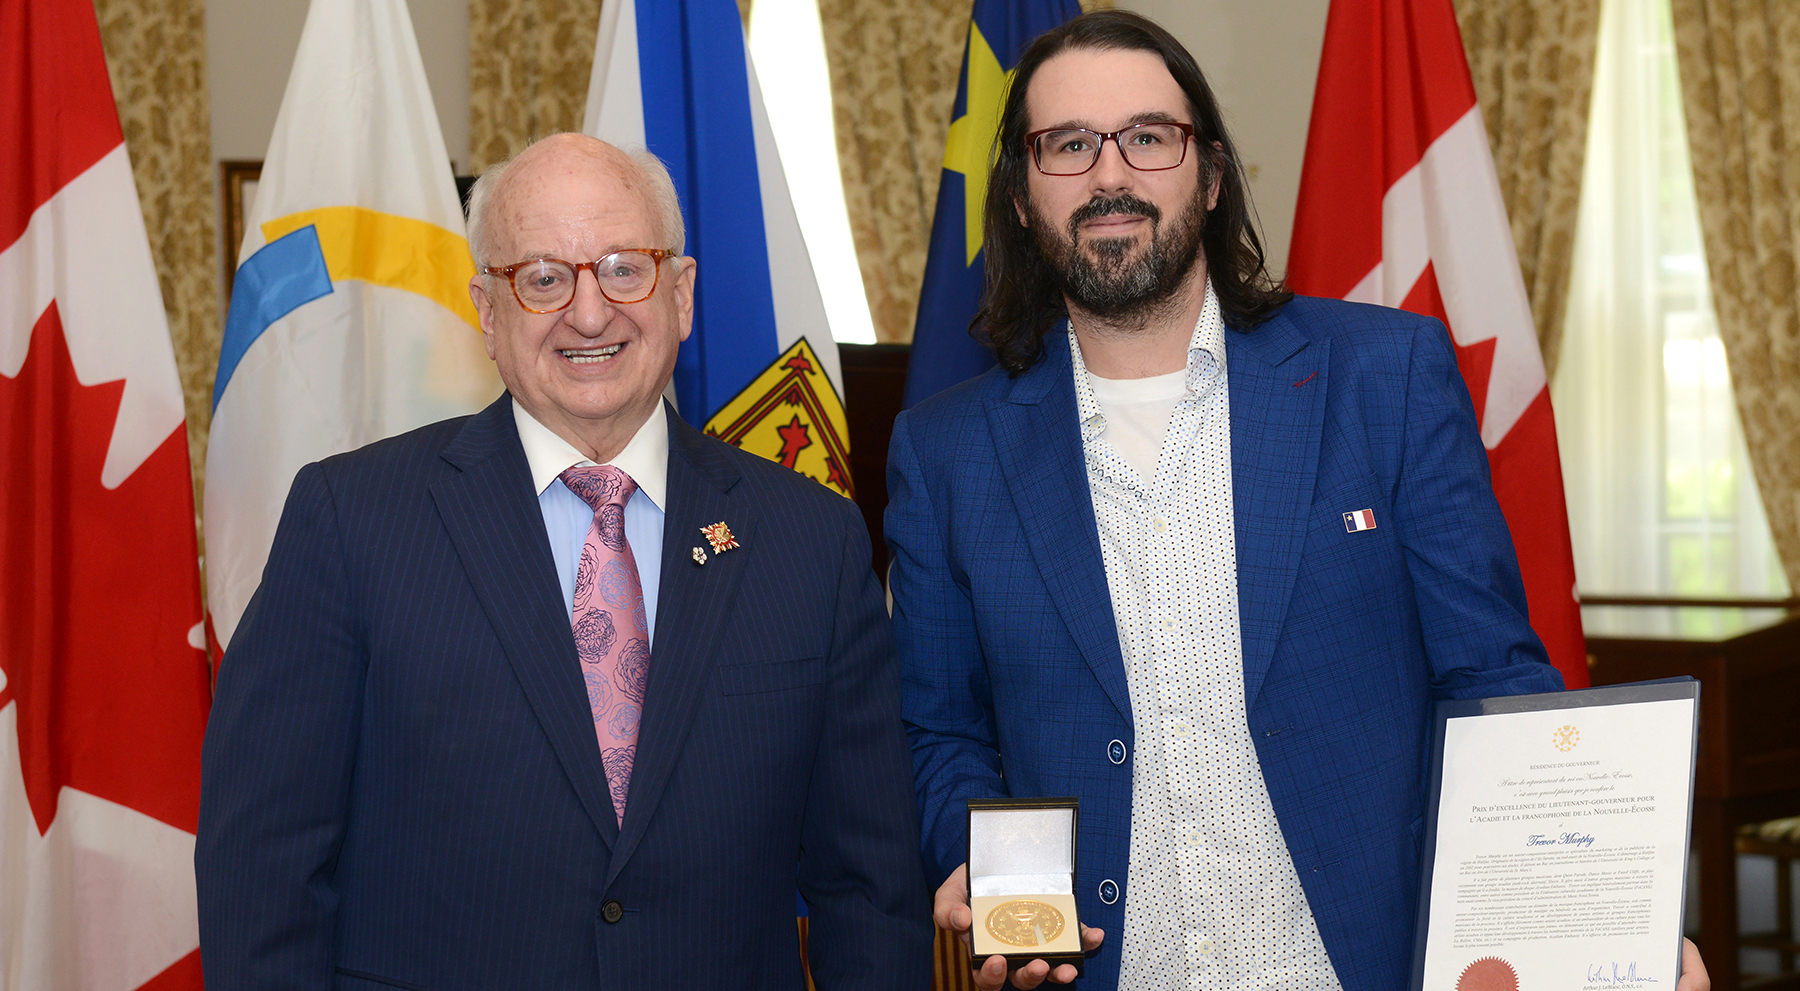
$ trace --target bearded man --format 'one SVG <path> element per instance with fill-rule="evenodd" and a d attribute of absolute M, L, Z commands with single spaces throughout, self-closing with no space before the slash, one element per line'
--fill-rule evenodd
<path fill-rule="evenodd" d="M 1408 985 L 1419 874 L 1428 718 L 1434 700 L 1560 690 L 1561 681 L 1532 630 L 1509 532 L 1494 499 L 1472 405 L 1443 325 L 1399 310 L 1293 296 L 1267 274 L 1239 160 L 1194 58 L 1156 24 L 1124 11 L 1081 16 L 1037 40 L 1021 57 L 1006 100 L 985 212 L 986 290 L 977 326 L 1001 366 L 918 405 L 895 423 L 886 525 L 908 729 L 939 925 L 967 931 L 966 798 L 1080 796 L 1075 892 L 1088 952 L 1083 987 L 1391 990 Z M 1075 980 L 1074 968 L 1034 961 L 1009 976 L 1018 987 Z M 1008 980 L 1002 956 L 976 971 L 982 988 Z M 1705 987 L 1693 957 L 1683 988 Z"/>

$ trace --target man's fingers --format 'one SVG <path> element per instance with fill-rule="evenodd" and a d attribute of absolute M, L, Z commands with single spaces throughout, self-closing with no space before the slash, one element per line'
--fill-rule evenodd
<path fill-rule="evenodd" d="M 1012 982 L 1015 987 L 1021 989 L 1034 989 L 1044 982 L 1050 971 L 1048 963 L 1040 959 L 1035 959 L 1015 970 L 1012 975 Z"/>
<path fill-rule="evenodd" d="M 934 922 L 941 928 L 961 934 L 967 934 L 972 926 L 972 915 L 970 910 L 967 906 L 959 905 L 951 905 L 940 911 L 934 911 Z"/>
<path fill-rule="evenodd" d="M 1710 991 L 1711 987 L 1709 976 L 1696 946 L 1691 940 L 1683 938 L 1682 971 L 1676 991 Z"/>
<path fill-rule="evenodd" d="M 934 897 L 933 910 L 934 921 L 938 927 L 964 933 L 972 927 L 972 917 L 968 905 L 967 867 L 963 865 L 958 867 L 937 890 Z"/>
<path fill-rule="evenodd" d="M 988 958 L 979 969 L 974 972 L 975 985 L 983 991 L 997 991 L 1006 984 L 1007 976 L 1004 956 L 996 955 Z"/>
<path fill-rule="evenodd" d="M 1084 952 L 1091 952 L 1100 946 L 1103 941 L 1105 934 L 1103 930 L 1083 925 L 1081 929 L 1081 944 Z"/>

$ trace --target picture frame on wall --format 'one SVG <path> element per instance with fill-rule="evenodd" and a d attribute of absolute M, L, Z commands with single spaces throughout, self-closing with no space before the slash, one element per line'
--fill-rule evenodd
<path fill-rule="evenodd" d="M 220 176 L 221 218 L 220 230 L 223 236 L 222 264 L 225 299 L 229 302 L 238 261 L 237 254 L 245 235 L 245 218 L 252 207 L 263 164 L 262 160 L 220 160 Z"/>

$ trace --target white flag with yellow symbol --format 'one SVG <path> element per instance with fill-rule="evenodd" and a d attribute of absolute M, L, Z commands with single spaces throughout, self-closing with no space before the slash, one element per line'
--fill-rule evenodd
<path fill-rule="evenodd" d="M 215 384 L 204 510 L 210 612 L 218 639 L 226 645 L 260 577 L 288 489 L 300 466 L 445 417 L 474 412 L 501 392 L 498 377 L 485 355 L 467 288 L 473 269 L 454 179 L 404 0 L 313 0 L 246 225 Z"/>

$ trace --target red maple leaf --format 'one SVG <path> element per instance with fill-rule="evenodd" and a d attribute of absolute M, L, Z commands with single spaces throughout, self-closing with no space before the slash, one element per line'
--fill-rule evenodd
<path fill-rule="evenodd" d="M 184 431 L 177 428 L 116 490 L 103 488 L 101 477 L 125 382 L 83 386 L 77 379 L 57 307 L 53 302 L 33 328 L 26 361 L 15 378 L 0 377 L 0 668 L 6 676 L 0 707 L 14 700 L 25 790 L 40 834 L 53 822 L 64 785 L 110 800 L 192 833 L 197 825 L 200 744 L 211 695 L 205 654 L 188 643 L 189 631 L 201 618 L 191 484 Z"/>
<path fill-rule="evenodd" d="M 796 467 L 799 452 L 813 443 L 809 435 L 808 428 L 796 414 L 788 425 L 777 427 L 777 432 L 782 439 L 783 445 L 776 459 L 783 465 L 792 469 Z"/>

